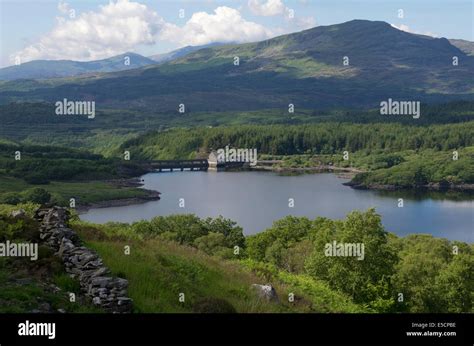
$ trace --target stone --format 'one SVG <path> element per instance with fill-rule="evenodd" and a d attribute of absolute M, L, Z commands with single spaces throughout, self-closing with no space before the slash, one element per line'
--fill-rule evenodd
<path fill-rule="evenodd" d="M 79 280 L 80 287 L 87 297 L 91 298 L 93 303 L 108 312 L 117 313 L 127 313 L 132 311 L 132 299 L 127 297 L 128 280 L 121 278 L 111 277 L 109 269 L 105 267 L 101 258 L 93 251 L 83 246 L 80 246 L 80 240 L 76 233 L 71 229 L 67 227 L 69 215 L 67 209 L 58 207 L 53 207 L 49 209 L 40 209 L 35 212 L 35 217 L 40 223 L 40 237 L 44 243 L 56 251 L 56 255 L 62 259 L 66 272 L 73 278 Z"/>
<path fill-rule="evenodd" d="M 10 216 L 14 218 L 21 218 L 26 216 L 26 213 L 24 209 L 18 209 L 20 210 L 15 210 L 10 213 Z"/>
<path fill-rule="evenodd" d="M 268 285 L 252 284 L 252 288 L 256 290 L 259 297 L 268 301 L 278 301 L 278 297 L 275 289 L 270 285 Z"/>

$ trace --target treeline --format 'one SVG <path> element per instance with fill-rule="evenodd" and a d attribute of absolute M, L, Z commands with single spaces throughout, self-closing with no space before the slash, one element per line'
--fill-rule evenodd
<path fill-rule="evenodd" d="M 463 184 L 474 184 L 474 147 L 460 148 L 455 151 L 457 158 L 453 159 L 453 151 L 437 151 L 428 149 L 415 153 L 411 151 L 402 152 L 397 156 L 378 154 L 373 154 L 374 160 L 373 165 L 381 168 L 373 168 L 368 172 L 357 174 L 352 180 L 350 184 L 355 186 L 372 188 L 375 184 L 383 186 L 390 186 L 398 188 L 425 187 L 433 187 L 441 190 L 452 187 L 464 190 L 469 190 Z"/>
<path fill-rule="evenodd" d="M 345 150 L 352 152 L 363 150 L 368 154 L 373 150 L 385 150 L 392 151 L 430 149 L 439 150 L 449 150 L 473 145 L 474 122 L 467 122 L 462 124 L 434 125 L 423 127 L 394 124 L 361 124 L 327 123 L 312 125 L 285 126 L 281 125 L 257 126 L 239 126 L 208 128 L 176 129 L 159 132 L 152 132 L 135 139 L 129 140 L 122 145 L 121 150 L 130 150 L 136 158 L 147 159 L 175 159 L 195 157 L 204 154 L 212 149 L 223 148 L 227 145 L 237 148 L 256 148 L 260 154 L 281 155 L 310 154 L 331 154 L 340 153 Z"/>
<path fill-rule="evenodd" d="M 136 176 L 146 172 L 143 168 L 137 164 L 119 160 L 120 159 L 106 159 L 101 156 L 78 150 L 59 147 L 47 146 L 22 145 L 8 144 L 0 144 L 0 173 L 17 178 L 20 178 L 31 184 L 47 184 L 51 181 L 65 181 L 72 180 L 79 181 L 109 179 L 115 178 Z"/>

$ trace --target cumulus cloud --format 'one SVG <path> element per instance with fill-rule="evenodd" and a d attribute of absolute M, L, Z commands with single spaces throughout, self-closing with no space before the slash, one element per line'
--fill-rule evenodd
<path fill-rule="evenodd" d="M 286 14 L 287 8 L 281 0 L 248 0 L 248 6 L 253 14 L 261 16 L 270 16 L 281 15 Z"/>
<path fill-rule="evenodd" d="M 151 44 L 155 42 L 157 36 L 167 24 L 156 12 L 150 10 L 144 5 L 126 0 L 119 0 L 115 2 L 111 2 L 107 5 L 101 6 L 97 12 L 86 12 L 75 18 L 57 17 L 55 26 L 52 31 L 41 37 L 38 42 L 29 46 L 12 56 L 13 61 L 17 56 L 24 62 L 37 59 L 53 59 L 94 60 L 108 57 L 119 54 L 132 49 L 136 46 L 142 44 Z M 61 3 L 59 10 L 66 12 L 69 8 L 67 4 Z"/>
<path fill-rule="evenodd" d="M 56 24 L 52 31 L 40 37 L 37 42 L 10 56 L 12 63 L 17 57 L 23 62 L 40 59 L 64 59 L 86 61 L 101 59 L 133 50 L 139 45 L 152 45 L 164 40 L 181 45 L 200 45 L 215 42 L 246 42 L 262 40 L 273 36 L 272 31 L 259 24 L 245 20 L 238 10 L 224 6 L 216 8 L 213 13 L 200 12 L 194 13 L 188 21 L 182 27 L 166 22 L 160 15 L 143 4 L 128 0 L 117 0 L 106 5 L 100 6 L 98 10 L 81 13 L 76 19 L 66 15 L 72 8 L 66 3 L 61 1 L 58 5 L 59 12 L 65 15 L 56 17 Z"/>
<path fill-rule="evenodd" d="M 293 9 L 290 8 L 285 5 L 282 0 L 248 0 L 248 6 L 251 11 L 254 15 L 263 16 L 283 16 L 288 24 L 290 24 L 293 28 L 302 30 L 310 28 L 316 26 L 316 20 L 312 16 L 306 17 L 298 16 Z"/>
<path fill-rule="evenodd" d="M 179 27 L 175 25 L 170 25 L 163 31 L 162 38 L 179 43 L 183 45 L 201 45 L 213 42 L 247 42 L 263 40 L 272 36 L 272 31 L 259 24 L 245 20 L 239 11 L 228 7 L 223 6 L 215 9 L 214 13 L 198 12 L 193 14 L 183 27 Z"/>

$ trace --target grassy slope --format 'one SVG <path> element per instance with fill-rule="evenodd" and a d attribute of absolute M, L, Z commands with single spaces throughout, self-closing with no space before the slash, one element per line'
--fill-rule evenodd
<path fill-rule="evenodd" d="M 81 182 L 52 182 L 46 185 L 37 185 L 29 184 L 20 179 L 0 175 L 0 195 L 11 192 L 16 193 L 20 193 L 26 190 L 38 187 L 46 190 L 62 202 L 66 203 L 72 197 L 76 197 L 76 202 L 81 205 L 105 201 L 139 197 L 143 197 L 147 195 L 146 191 L 138 188 L 128 187 L 116 187 L 109 183 L 101 181 Z"/>
<path fill-rule="evenodd" d="M 32 261 L 28 258 L 10 258 L 0 257 L 0 313 L 25 313 L 37 310 L 44 312 L 52 311 L 56 312 L 59 309 L 63 309 L 67 312 L 102 312 L 81 296 L 79 283 L 67 275 L 59 258 L 50 249 L 39 245 L 38 261 Z M 6 229 L 13 226 L 13 238 L 17 243 L 30 242 L 37 243 L 39 235 L 37 222 L 20 220 L 6 217 L 10 212 L 23 207 L 31 217 L 35 205 L 26 205 L 16 206 L 0 205 L 0 242 L 11 237 L 11 229 Z M 76 294 L 76 302 L 69 302 L 69 295 L 72 292 Z M 45 303 L 49 304 L 50 308 L 44 308 Z"/>
<path fill-rule="evenodd" d="M 221 298 L 231 303 L 238 312 L 364 312 L 363 308 L 351 302 L 347 297 L 328 288 L 326 284 L 306 277 L 288 274 L 278 273 L 268 276 L 257 266 L 252 267 L 245 263 L 237 260 L 231 261 L 209 256 L 193 248 L 157 239 L 144 241 L 129 235 L 107 235 L 96 225 L 77 223 L 74 228 L 89 246 L 97 251 L 114 274 L 124 277 L 129 280 L 129 296 L 134 299 L 136 312 L 192 312 L 194 304 L 204 298 Z M 258 299 L 250 287 L 254 283 L 264 284 L 270 283 L 274 286 L 280 299 L 278 303 L 265 302 Z M 292 291 L 296 296 L 295 303 L 288 303 L 287 296 Z M 179 303 L 178 296 L 181 292 L 185 293 L 185 303 Z M 124 245 L 129 245 L 131 249 L 130 255 L 124 255 Z"/>

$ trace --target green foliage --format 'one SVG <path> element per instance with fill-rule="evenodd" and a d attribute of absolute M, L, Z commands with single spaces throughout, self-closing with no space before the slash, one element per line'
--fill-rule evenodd
<path fill-rule="evenodd" d="M 311 235 L 314 243 L 314 250 L 308 259 L 306 265 L 307 272 L 312 275 L 328 281 L 330 285 L 350 295 L 358 302 L 368 302 L 370 297 L 368 284 L 380 284 L 385 278 L 393 274 L 393 267 L 396 261 L 396 255 L 388 244 L 388 235 L 382 226 L 380 216 L 376 214 L 375 210 L 371 209 L 364 213 L 358 212 L 351 212 L 344 221 L 333 221 L 325 219 L 316 219 L 314 226 L 315 232 Z M 334 241 L 338 243 L 358 243 L 364 245 L 364 257 L 338 256 L 334 253 L 328 254 L 327 247 L 331 247 Z"/>
<path fill-rule="evenodd" d="M 316 278 L 303 274 L 288 273 L 287 271 L 280 269 L 273 264 L 257 261 L 250 259 L 246 259 L 238 262 L 260 277 L 266 282 L 281 282 L 288 286 L 287 292 L 295 293 L 296 301 L 304 297 L 309 303 L 308 312 L 312 311 L 325 312 L 337 312 L 354 313 L 369 312 L 372 311 L 360 305 L 355 304 L 350 297 L 345 294 L 333 289 L 325 282 Z"/>
<path fill-rule="evenodd" d="M 92 306 L 92 302 L 78 298 L 77 304 L 70 304 L 67 292 L 73 292 L 80 293 L 80 287 L 77 281 L 72 279 L 65 273 L 60 259 L 51 248 L 40 244 L 38 248 L 38 260 L 32 261 L 27 258 L 6 258 L 0 257 L 0 313 L 28 313 L 47 303 L 53 312 L 60 308 L 70 312 L 102 312 L 97 308 Z M 10 212 L 12 207 L 0 205 L 0 242 L 10 241 L 39 243 L 39 224 L 31 218 L 31 212 L 32 204 L 22 205 L 28 216 L 20 218 L 13 218 L 4 215 Z M 57 285 L 62 290 L 53 294 L 45 282 Z M 19 206 L 13 208 L 18 209 Z"/>
<path fill-rule="evenodd" d="M 364 213 L 358 212 L 351 212 L 345 220 L 332 220 L 325 218 L 318 218 L 312 221 L 305 218 L 287 217 L 275 223 L 273 227 L 261 233 L 248 237 L 246 252 L 252 267 L 256 267 L 265 280 L 270 280 L 277 275 L 281 278 L 282 273 L 297 275 L 302 281 L 301 274 L 324 282 L 336 291 L 345 293 L 358 303 L 363 304 L 371 311 L 384 312 L 470 312 L 473 308 L 473 278 L 474 258 L 472 246 L 461 242 L 452 242 L 426 235 L 411 235 L 405 238 L 399 238 L 385 231 L 381 224 L 380 216 L 371 209 Z M 359 261 L 357 257 L 337 256 L 328 256 L 326 245 L 332 245 L 334 240 L 338 243 L 364 243 L 364 258 Z M 460 250 L 458 255 L 453 254 L 454 245 Z M 403 294 L 403 301 L 398 301 L 399 293 Z"/>
<path fill-rule="evenodd" d="M 34 214 L 36 211 L 40 206 L 41 205 L 29 202 L 28 203 L 24 203 L 15 205 L 15 206 L 7 204 L 0 204 L 0 215 L 7 216 L 13 211 L 22 209 L 28 217 L 33 218 Z"/>
<path fill-rule="evenodd" d="M 24 179 L 28 184 L 47 184 L 51 181 L 82 180 L 95 180 L 132 177 L 143 173 L 147 170 L 137 164 L 131 163 L 124 163 L 117 159 L 106 159 L 101 156 L 84 151 L 52 146 L 44 146 L 19 144 L 0 144 L 0 172 L 4 172 L 8 176 Z M 15 151 L 21 152 L 21 160 L 15 160 Z"/>
<path fill-rule="evenodd" d="M 42 188 L 34 188 L 30 190 L 25 191 L 24 198 L 25 203 L 26 201 L 38 204 L 44 204 L 49 202 L 51 198 L 51 194 L 49 192 Z"/>
<path fill-rule="evenodd" d="M 260 261 L 265 260 L 276 265 L 290 269 L 298 266 L 298 256 L 295 256 L 295 249 L 303 250 L 302 247 L 297 245 L 299 241 L 305 238 L 308 234 L 311 224 L 310 220 L 304 217 L 288 216 L 275 222 L 271 228 L 263 232 L 247 237 L 247 253 L 250 258 Z M 300 261 L 304 257 L 299 256 Z"/>
<path fill-rule="evenodd" d="M 400 260 L 396 266 L 396 272 L 392 279 L 395 292 L 403 293 L 404 298 L 403 307 L 407 310 L 413 312 L 471 312 L 473 307 L 473 295 L 474 279 L 472 274 L 474 267 L 474 253 L 470 247 L 461 245 L 457 256 L 453 252 L 453 245 L 447 239 L 438 239 L 428 235 L 411 235 L 403 240 L 400 255 Z"/>
<path fill-rule="evenodd" d="M 403 157 L 403 161 L 396 165 L 390 167 L 378 169 L 356 175 L 352 182 L 364 186 L 373 186 L 374 184 L 389 185 L 397 187 L 407 187 L 426 186 L 430 184 L 438 184 L 440 188 L 448 187 L 452 184 L 470 184 L 474 183 L 474 146 L 463 148 L 455 148 L 459 156 L 458 160 L 453 160 L 453 150 L 445 151 L 438 151 L 428 149 L 416 152 L 412 151 L 399 152 Z"/>
<path fill-rule="evenodd" d="M 221 233 L 210 232 L 206 235 L 195 239 L 194 244 L 198 249 L 210 255 L 211 255 L 224 248 L 225 246 L 225 236 Z"/>
<path fill-rule="evenodd" d="M 158 216 L 149 221 L 143 220 L 134 223 L 130 225 L 131 232 L 146 238 L 154 238 L 159 237 L 163 239 L 175 241 L 181 244 L 194 246 L 209 254 L 215 254 L 219 252 L 223 255 L 222 250 L 226 249 L 231 249 L 237 246 L 242 249 L 245 248 L 245 239 L 242 228 L 236 225 L 236 222 L 222 217 L 202 219 L 192 214 L 184 214 L 182 215 Z"/>
<path fill-rule="evenodd" d="M 130 149 L 139 157 L 145 159 L 175 159 L 195 156 L 200 152 L 212 149 L 223 148 L 227 145 L 238 148 L 256 148 L 260 154 L 285 155 L 306 154 L 308 151 L 313 154 L 342 154 L 342 151 L 347 150 L 352 153 L 362 150 L 368 150 L 367 154 L 374 150 L 387 149 L 394 151 L 425 149 L 446 150 L 469 146 L 473 146 L 474 142 L 471 135 L 474 130 L 474 121 L 461 124 L 437 125 L 422 127 L 394 124 L 372 124 L 368 125 L 328 123 L 312 125 L 284 126 L 280 125 L 266 126 L 237 126 L 206 128 L 176 129 L 163 132 L 151 132 L 138 138 L 128 141 L 122 146 L 121 150 Z M 387 166 L 393 165 L 402 160 L 395 156 L 385 156 Z"/>

